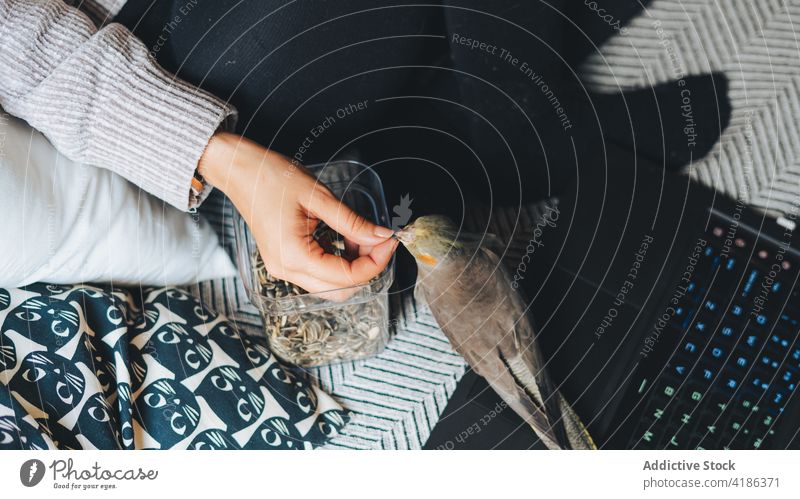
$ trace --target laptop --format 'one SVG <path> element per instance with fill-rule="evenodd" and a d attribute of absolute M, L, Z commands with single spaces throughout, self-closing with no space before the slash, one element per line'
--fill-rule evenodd
<path fill-rule="evenodd" d="M 636 162 L 623 162 L 593 171 L 581 171 L 578 179 L 559 197 L 557 224 L 544 230 L 521 282 L 528 294 L 551 375 L 574 406 L 601 449 L 771 449 L 800 448 L 800 400 L 796 390 L 800 376 L 800 286 L 796 285 L 800 268 L 800 239 L 793 212 L 781 217 L 772 217 L 683 176 Z"/>

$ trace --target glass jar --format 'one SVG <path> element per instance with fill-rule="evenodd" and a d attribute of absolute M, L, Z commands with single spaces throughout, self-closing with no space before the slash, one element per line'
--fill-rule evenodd
<path fill-rule="evenodd" d="M 255 241 L 243 218 L 236 211 L 234 221 L 238 267 L 250 300 L 260 310 L 271 351 L 284 361 L 303 367 L 311 367 L 356 360 L 374 356 L 384 350 L 389 338 L 388 290 L 394 278 L 394 256 L 387 268 L 377 277 L 365 284 L 346 288 L 354 293 L 346 301 L 332 301 L 325 298 L 327 292 L 309 293 L 290 283 L 273 278 L 266 272 L 260 259 Z M 306 167 L 311 172 L 348 206 L 361 215 L 377 224 L 388 226 L 390 221 L 381 181 L 375 172 L 365 165 L 352 161 L 341 161 Z"/>

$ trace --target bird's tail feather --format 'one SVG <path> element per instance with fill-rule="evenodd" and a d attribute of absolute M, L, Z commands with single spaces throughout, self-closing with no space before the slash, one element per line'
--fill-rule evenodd
<path fill-rule="evenodd" d="M 501 358 L 508 369 L 519 389 L 525 393 L 537 412 L 542 416 L 543 421 L 527 420 L 534 431 L 549 449 L 570 449 L 569 444 L 561 423 L 560 410 L 556 404 L 555 410 L 552 404 L 548 404 L 547 398 L 550 394 L 546 392 L 543 394 L 536 377 L 527 366 L 521 356 L 517 355 L 510 359 L 505 358 L 501 353 Z"/>
<path fill-rule="evenodd" d="M 544 429 L 531 424 L 533 429 L 549 448 L 572 449 L 596 449 L 594 442 L 583 424 L 572 408 L 553 385 L 546 372 L 533 373 L 522 355 L 509 359 L 502 358 L 517 383 L 530 397 L 535 406 L 546 418 L 549 431 L 543 432 Z M 551 440 L 555 445 L 548 444 L 547 440 Z M 547 439 L 543 438 L 542 433 L 546 433 Z"/>
<path fill-rule="evenodd" d="M 597 450 L 597 446 L 587 429 L 566 399 L 559 394 L 561 411 L 567 436 L 569 440 L 572 449 L 593 450 Z"/>

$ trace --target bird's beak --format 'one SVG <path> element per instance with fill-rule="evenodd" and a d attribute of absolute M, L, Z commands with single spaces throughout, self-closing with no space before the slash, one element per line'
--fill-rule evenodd
<path fill-rule="evenodd" d="M 395 237 L 404 244 L 408 244 L 414 242 L 414 230 L 413 226 L 409 225 L 402 229 L 395 232 L 394 237 Z"/>

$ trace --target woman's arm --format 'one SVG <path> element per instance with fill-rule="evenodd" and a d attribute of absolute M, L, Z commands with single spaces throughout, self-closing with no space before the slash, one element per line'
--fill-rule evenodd
<path fill-rule="evenodd" d="M 268 269 L 277 277 L 285 278 L 313 292 L 335 289 L 369 280 L 386 267 L 396 246 L 391 230 L 377 226 L 356 215 L 299 166 L 295 166 L 280 155 L 234 135 L 216 132 L 236 111 L 218 99 L 166 73 L 152 60 L 143 44 L 121 25 L 111 24 L 99 31 L 86 15 L 58 0 L 0 0 L 0 104 L 6 111 L 24 119 L 47 136 L 62 153 L 77 161 L 110 169 L 180 209 L 190 209 L 190 185 L 196 169 L 231 198 L 252 229 Z M 358 247 L 358 257 L 351 261 L 325 254 L 310 236 L 318 220 L 323 220 Z"/>
<path fill-rule="evenodd" d="M 7 112 L 23 119 L 45 134 L 63 154 L 76 161 L 111 169 L 150 193 L 185 211 L 191 207 L 189 200 L 191 179 L 211 136 L 224 124 L 236 115 L 233 107 L 167 73 L 156 64 L 140 41 L 120 24 L 110 24 L 99 31 L 85 14 L 59 0 L 0 0 L 0 104 Z"/>

